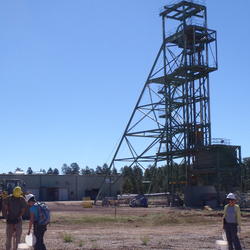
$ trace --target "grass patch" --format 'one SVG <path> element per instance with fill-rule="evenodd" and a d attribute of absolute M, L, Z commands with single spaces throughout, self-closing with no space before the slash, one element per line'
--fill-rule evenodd
<path fill-rule="evenodd" d="M 200 213 L 195 213 L 177 212 L 176 211 L 172 212 L 159 214 L 154 214 L 147 216 L 147 221 L 146 223 L 150 226 L 157 226 L 172 225 L 176 225 L 181 224 L 179 225 L 186 224 L 209 224 L 214 223 L 214 219 L 210 219 L 212 218 L 210 217 L 204 216 L 204 214 Z M 218 218 L 214 218 L 217 220 L 218 220 Z"/>
<path fill-rule="evenodd" d="M 174 211 L 169 211 L 165 213 L 160 213 L 146 214 L 142 216 L 119 216 L 115 217 L 111 215 L 87 215 L 89 216 L 79 214 L 73 215 L 60 216 L 60 214 L 54 215 L 52 220 L 52 224 L 63 225 L 67 224 L 68 225 L 86 225 L 90 226 L 103 225 L 107 226 L 110 225 L 121 225 L 125 226 L 134 225 L 138 227 L 143 226 L 162 226 L 166 225 L 189 224 L 210 224 L 216 222 L 219 218 L 216 214 L 212 214 L 206 213 L 202 211 L 193 211 L 178 210 Z"/>
<path fill-rule="evenodd" d="M 142 218 L 138 216 L 118 216 L 115 218 L 114 216 L 106 215 L 94 215 L 88 216 L 80 215 L 76 216 L 73 215 L 69 216 L 54 216 L 51 222 L 53 224 L 67 224 L 71 225 L 80 224 L 101 224 L 118 223 L 122 223 L 124 224 L 138 222 L 138 221 L 142 221 Z"/>
<path fill-rule="evenodd" d="M 84 243 L 81 239 L 81 242 L 80 240 L 78 246 L 81 247 L 85 246 L 84 245 Z"/>
<path fill-rule="evenodd" d="M 142 244 L 143 246 L 147 246 L 150 240 L 148 236 L 145 236 L 141 238 Z"/>
<path fill-rule="evenodd" d="M 73 241 L 73 236 L 71 234 L 65 233 L 63 235 L 63 239 L 64 243 L 72 243 Z"/>

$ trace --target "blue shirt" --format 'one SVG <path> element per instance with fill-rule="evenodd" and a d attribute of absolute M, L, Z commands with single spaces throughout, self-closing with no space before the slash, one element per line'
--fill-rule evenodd
<path fill-rule="evenodd" d="M 39 214 L 38 207 L 35 203 L 34 205 L 30 207 L 30 213 L 33 213 L 34 215 L 34 221 L 38 221 L 39 217 Z"/>

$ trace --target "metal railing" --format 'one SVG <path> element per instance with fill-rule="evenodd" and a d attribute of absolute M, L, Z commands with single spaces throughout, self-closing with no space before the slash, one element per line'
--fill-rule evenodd
<path fill-rule="evenodd" d="M 206 0 L 185 0 L 185 1 L 194 3 L 202 5 L 206 5 Z M 183 0 L 171 0 L 173 1 L 168 1 L 167 5 L 165 5 L 165 6 L 170 7 L 171 7 L 178 3 L 182 1 Z M 165 10 L 164 5 L 163 8 L 162 6 L 159 10 L 159 13 L 163 12 Z"/>
<path fill-rule="evenodd" d="M 230 145 L 231 143 L 229 139 L 223 138 L 212 138 L 212 145 Z"/>

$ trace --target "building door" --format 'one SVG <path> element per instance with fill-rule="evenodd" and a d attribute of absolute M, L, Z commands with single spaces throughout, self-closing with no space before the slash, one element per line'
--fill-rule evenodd
<path fill-rule="evenodd" d="M 59 201 L 67 201 L 69 198 L 68 193 L 68 189 L 64 188 L 59 188 Z"/>

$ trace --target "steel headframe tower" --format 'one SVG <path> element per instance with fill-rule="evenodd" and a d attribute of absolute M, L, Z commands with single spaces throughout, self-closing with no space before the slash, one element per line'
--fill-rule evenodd
<path fill-rule="evenodd" d="M 174 183 L 173 170 L 173 165 L 177 162 L 185 165 L 185 184 L 190 183 L 190 170 L 195 162 L 196 151 L 200 148 L 211 144 L 210 100 L 209 87 L 209 73 L 217 70 L 217 50 L 216 31 L 207 28 L 207 11 L 205 6 L 192 1 L 180 1 L 176 3 L 165 7 L 160 14 L 162 21 L 163 41 L 148 77 L 127 125 L 110 165 L 110 167 L 137 166 L 145 169 L 150 165 L 159 166 L 168 165 L 168 189 L 171 190 L 170 186 Z"/>

